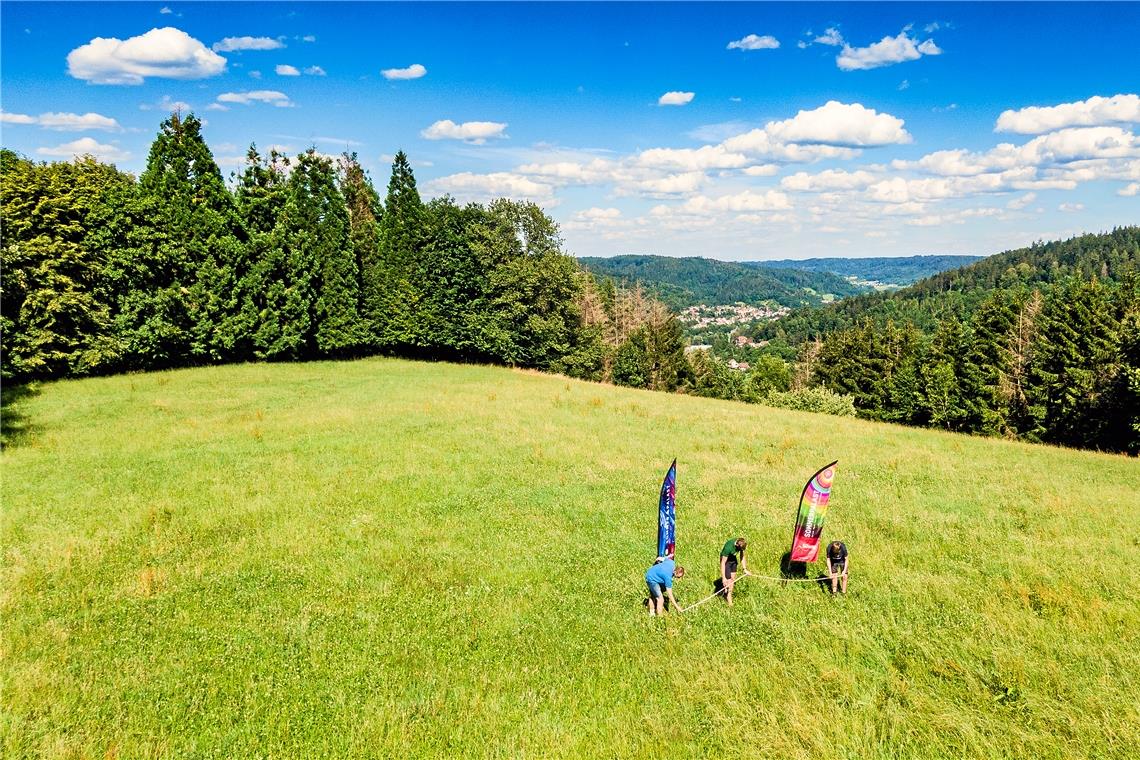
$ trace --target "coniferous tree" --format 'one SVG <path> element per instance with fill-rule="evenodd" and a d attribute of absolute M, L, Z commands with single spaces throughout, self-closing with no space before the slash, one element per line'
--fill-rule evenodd
<path fill-rule="evenodd" d="M 379 227 L 379 259 L 383 274 L 383 303 L 377 308 L 370 307 L 370 313 L 377 321 L 374 328 L 377 344 L 382 347 L 414 346 L 422 344 L 422 339 L 431 328 L 416 319 L 421 294 L 415 283 L 415 271 L 423 243 L 423 205 L 416 186 L 415 178 L 406 154 L 401 149 L 394 158 L 382 216 Z"/>
<path fill-rule="evenodd" d="M 450 197 L 436 198 L 424 207 L 424 239 L 420 254 L 412 268 L 417 292 L 421 294 L 417 322 L 428 327 L 420 332 L 420 343 L 436 355 L 495 360 L 499 357 L 496 348 L 503 342 L 494 338 L 490 278 L 496 262 L 480 260 L 480 252 L 487 249 L 478 243 L 485 235 L 488 214 L 483 207 L 473 203 L 460 208 Z"/>
<path fill-rule="evenodd" d="M 1108 290 L 1097 280 L 1085 281 L 1071 277 L 1046 297 L 1034 343 L 1026 391 L 1031 427 L 1026 435 L 1040 440 L 1076 446 L 1096 446 L 1100 441 L 1105 419 L 1095 412 L 1102 402 L 1101 396 L 1115 380 L 1113 358 L 1119 345 L 1118 326 L 1114 320 Z"/>
<path fill-rule="evenodd" d="M 978 368 L 971 363 L 972 337 L 967 327 L 954 317 L 942 321 L 919 365 L 919 378 L 922 383 L 923 405 L 932 425 L 959 431 L 976 430 L 982 420 L 977 398 L 981 385 Z"/>
<path fill-rule="evenodd" d="M 359 312 L 362 323 L 361 330 L 362 345 L 376 348 L 379 344 L 378 325 L 382 323 L 385 304 L 387 280 L 380 250 L 380 222 L 384 213 L 379 197 L 370 179 L 359 162 L 356 154 L 345 152 L 339 162 L 339 188 L 344 199 L 349 221 L 349 245 L 352 251 L 359 276 Z"/>
<path fill-rule="evenodd" d="M 149 234 L 141 241 L 135 277 L 125 284 L 128 292 L 120 305 L 120 320 L 128 353 L 135 366 L 173 366 L 186 363 L 224 359 L 228 352 L 218 334 L 218 326 L 239 306 L 235 300 L 243 245 L 232 199 L 212 155 L 201 134 L 201 123 L 195 116 L 176 113 L 163 122 L 149 154 L 146 168 L 139 180 L 140 196 L 150 220 Z"/>
<path fill-rule="evenodd" d="M 264 160 L 253 143 L 247 151 L 246 165 L 236 179 L 235 208 L 245 232 L 245 243 L 239 260 L 235 266 L 235 289 L 232 297 L 234 305 L 218 328 L 219 340 L 235 358 L 251 358 L 257 355 L 254 337 L 258 330 L 264 305 L 263 260 L 273 243 L 272 233 L 287 196 L 288 159 L 274 149 Z"/>
<path fill-rule="evenodd" d="M 330 160 L 310 150 L 298 157 L 289 177 L 286 198 L 272 235 L 273 244 L 259 264 L 260 279 L 265 301 L 256 340 L 259 353 L 266 358 L 301 358 L 319 355 L 343 355 L 358 349 L 363 338 L 358 312 L 359 288 L 355 257 L 348 243 L 349 228 L 347 208 L 336 184 L 334 169 Z"/>

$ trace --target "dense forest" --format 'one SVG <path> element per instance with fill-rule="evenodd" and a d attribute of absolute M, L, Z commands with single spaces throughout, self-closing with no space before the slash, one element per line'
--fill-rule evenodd
<path fill-rule="evenodd" d="M 885 284 L 908 285 L 927 277 L 974 263 L 984 257 L 965 255 L 920 255 L 905 257 L 834 258 L 813 258 L 798 260 L 779 260 L 744 262 L 746 265 L 767 268 L 792 268 L 816 272 L 828 272 L 845 277 L 853 277 L 865 281 L 873 281 Z"/>
<path fill-rule="evenodd" d="M 311 150 L 292 159 L 274 152 L 262 157 L 252 145 L 244 168 L 228 186 L 201 134 L 200 120 L 176 113 L 163 123 L 138 179 L 88 157 L 69 162 L 35 163 L 6 150 L 0 153 L 0 210 L 3 226 L 3 315 L 0 321 L 3 379 L 8 386 L 34 380 L 240 361 L 352 357 L 378 353 L 526 366 L 586 378 L 673 391 L 690 378 L 679 323 L 669 311 L 639 290 L 598 283 L 563 252 L 556 225 L 535 205 L 508 201 L 460 206 L 448 197 L 423 202 L 405 154 L 397 154 L 383 200 L 353 155 L 333 160 Z"/>
<path fill-rule="evenodd" d="M 595 257 L 580 257 L 579 262 L 592 272 L 624 282 L 637 283 L 645 287 L 672 309 L 677 310 L 700 304 L 731 304 L 737 302 L 752 304 L 774 302 L 782 306 L 795 307 L 825 303 L 825 293 L 840 298 L 864 292 L 866 288 L 856 286 L 839 276 L 823 271 L 811 272 L 792 268 L 762 269 L 743 264 L 696 257 L 681 258 L 650 255 L 624 255 L 607 258 Z"/>
<path fill-rule="evenodd" d="M 818 309 L 804 309 L 755 329 L 755 338 L 769 341 L 768 353 L 795 361 L 801 382 L 820 385 L 854 398 L 858 414 L 869 418 L 1082 447 L 1137 453 L 1140 442 L 1140 227 L 1124 227 L 1106 233 L 1035 245 L 989 257 L 966 267 L 938 274 L 901 291 L 860 296 Z"/>

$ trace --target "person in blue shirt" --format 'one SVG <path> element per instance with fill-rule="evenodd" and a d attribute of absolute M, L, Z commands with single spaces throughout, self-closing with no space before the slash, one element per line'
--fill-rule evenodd
<path fill-rule="evenodd" d="M 648 603 L 650 616 L 664 615 L 664 596 L 668 595 L 671 607 L 679 612 L 683 610 L 674 597 L 672 588 L 674 578 L 680 579 L 685 575 L 685 569 L 681 566 L 677 566 L 672 558 L 667 558 L 656 563 L 646 572 L 645 577 L 649 593 Z"/>

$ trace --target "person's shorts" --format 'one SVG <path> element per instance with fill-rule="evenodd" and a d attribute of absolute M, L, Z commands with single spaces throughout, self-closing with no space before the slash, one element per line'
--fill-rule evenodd
<path fill-rule="evenodd" d="M 664 592 L 664 586 L 660 583 L 653 581 L 647 581 L 647 585 L 650 597 L 655 599 L 658 598 L 663 598 Z"/>
<path fill-rule="evenodd" d="M 735 557 L 726 559 L 725 572 L 726 577 L 730 579 L 736 574 L 738 566 L 738 562 Z"/>
<path fill-rule="evenodd" d="M 843 575 L 843 564 L 837 564 L 833 565 L 829 564 L 829 575 Z"/>

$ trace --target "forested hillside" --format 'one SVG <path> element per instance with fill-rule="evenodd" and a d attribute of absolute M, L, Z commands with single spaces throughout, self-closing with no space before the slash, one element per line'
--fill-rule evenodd
<path fill-rule="evenodd" d="M 816 272 L 828 272 L 847 277 L 855 277 L 861 280 L 874 281 L 885 284 L 908 285 L 941 272 L 962 267 L 980 260 L 982 256 L 956 255 L 921 255 L 905 257 L 836 258 L 814 258 L 799 260 L 792 259 L 744 262 L 746 265 L 767 268 L 790 268 Z"/>
<path fill-rule="evenodd" d="M 650 255 L 624 255 L 607 258 L 595 257 L 580 257 L 579 262 L 592 272 L 630 283 L 640 283 L 675 310 L 699 304 L 728 304 L 739 302 L 754 304 L 769 301 L 790 307 L 825 303 L 824 294 L 842 298 L 866 291 L 827 271 L 810 272 L 797 269 L 769 268 L 762 269 L 740 263 L 693 257 L 682 258 Z"/>
<path fill-rule="evenodd" d="M 1140 227 L 1122 227 L 1105 234 L 1093 234 L 1001 253 L 958 270 L 942 273 L 897 292 L 865 295 L 819 309 L 804 309 L 756 329 L 756 337 L 770 341 L 768 351 L 798 361 L 798 377 L 854 397 L 858 413 L 869 418 L 1102 449 L 1138 451 L 1140 443 Z"/>

